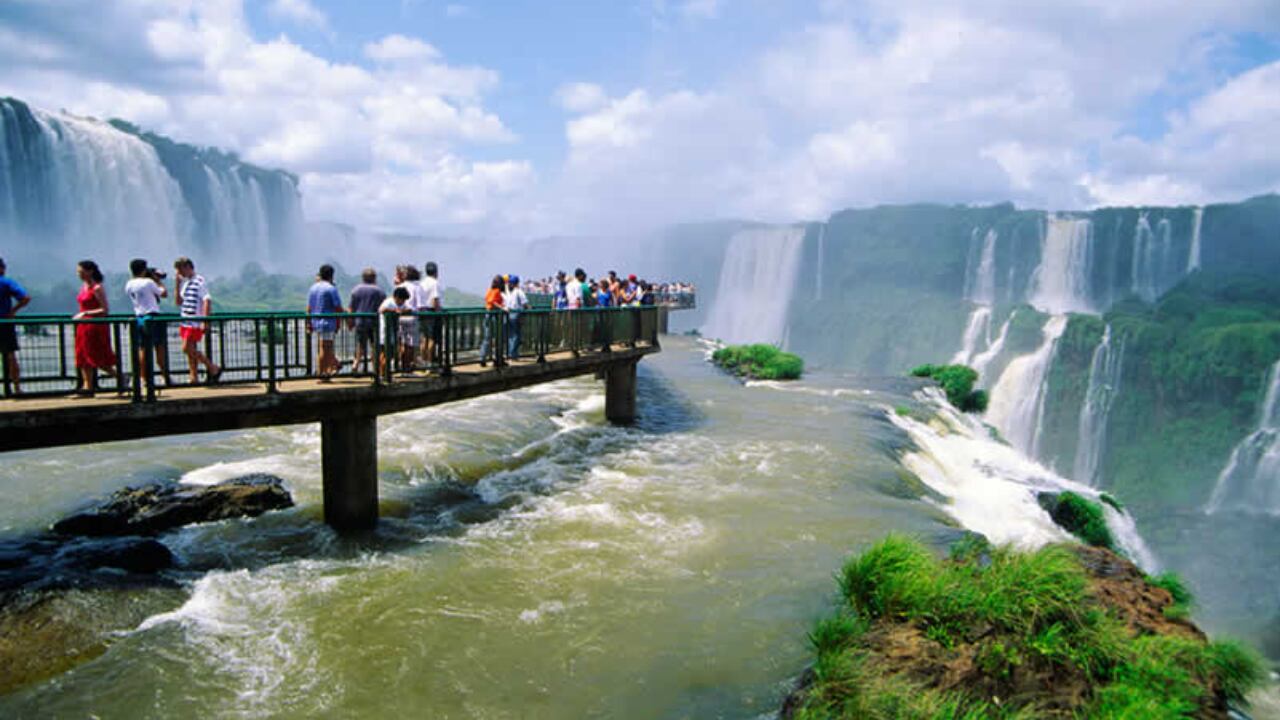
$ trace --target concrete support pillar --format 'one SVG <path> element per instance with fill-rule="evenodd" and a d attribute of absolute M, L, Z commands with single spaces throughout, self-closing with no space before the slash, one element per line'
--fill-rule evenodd
<path fill-rule="evenodd" d="M 326 523 L 340 532 L 372 529 L 378 521 L 377 453 L 376 416 L 364 415 L 329 419 L 321 422 L 324 519 Z"/>
<path fill-rule="evenodd" d="M 666 306 L 659 306 L 658 311 L 658 332 L 663 335 L 669 334 L 669 322 L 670 308 Z"/>
<path fill-rule="evenodd" d="M 606 404 L 605 411 L 607 420 L 616 425 L 628 425 L 634 423 L 636 416 L 637 392 L 636 393 L 637 361 L 633 361 L 611 365 L 606 372 Z"/>

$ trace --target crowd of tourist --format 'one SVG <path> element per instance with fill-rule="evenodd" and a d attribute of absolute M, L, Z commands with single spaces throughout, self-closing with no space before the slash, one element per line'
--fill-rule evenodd
<path fill-rule="evenodd" d="M 651 283 L 632 274 L 623 279 L 614 271 L 609 271 L 607 275 L 598 279 L 578 276 L 580 268 L 570 277 L 563 271 L 543 279 L 526 281 L 523 287 L 526 293 L 533 295 L 551 296 L 556 309 L 570 308 L 568 285 L 572 283 L 585 283 L 583 293 L 584 303 L 580 306 L 621 306 L 663 304 L 675 303 L 680 296 L 691 296 L 697 292 L 693 283 L 675 282 Z"/>
<path fill-rule="evenodd" d="M 402 373 L 439 366 L 443 328 L 444 291 L 436 262 L 426 262 L 421 271 L 414 264 L 395 267 L 390 294 L 381 287 L 375 268 L 365 268 L 345 303 L 335 283 L 335 268 L 322 264 L 308 293 L 306 331 L 316 339 L 319 382 L 328 382 L 343 367 L 335 352 L 335 336 L 344 326 L 355 334 L 353 370 L 368 372 L 374 343 L 393 348 Z M 633 274 L 623 277 L 614 271 L 594 280 L 580 267 L 570 276 L 562 271 L 547 279 L 522 283 L 519 275 L 495 275 L 484 295 L 484 310 L 501 314 L 507 357 L 518 357 L 522 339 L 521 314 L 530 307 L 530 294 L 549 296 L 553 309 L 568 310 L 590 307 L 636 307 L 663 303 L 667 297 L 696 292 L 690 283 L 649 283 Z M 122 364 L 113 349 L 109 324 L 92 320 L 111 314 L 102 271 L 93 260 L 83 260 L 76 266 L 81 288 L 77 296 L 76 324 L 74 355 L 80 383 L 78 394 L 94 394 L 100 373 L 116 378 L 119 389 L 125 386 Z M 157 381 L 171 386 L 166 323 L 157 320 L 164 299 L 170 296 L 165 274 L 141 258 L 130 261 L 130 277 L 124 288 L 138 322 L 133 344 L 140 366 L 153 359 Z M 201 351 L 213 307 L 207 283 L 190 258 L 180 257 L 174 263 L 173 300 L 178 310 L 179 335 L 191 384 L 197 384 L 202 366 L 208 383 L 216 383 L 224 370 Z M 11 318 L 32 299 L 21 285 L 7 276 L 4 261 L 0 258 L 0 317 Z M 14 324 L 0 324 L 0 349 L 12 392 L 20 394 L 17 333 Z M 495 325 L 485 321 L 480 349 L 480 363 L 487 366 L 493 351 Z M 374 316 L 398 315 L 396 322 L 379 322 Z M 382 353 L 380 372 L 386 372 L 389 353 Z"/>

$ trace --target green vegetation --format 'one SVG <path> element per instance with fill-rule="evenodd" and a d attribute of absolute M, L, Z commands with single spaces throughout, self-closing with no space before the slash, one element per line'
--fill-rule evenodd
<path fill-rule="evenodd" d="M 1053 717 L 1126 718 L 1191 718 L 1225 698 L 1237 702 L 1262 679 L 1261 661 L 1243 646 L 1169 634 L 1139 635 L 1124 619 L 1125 607 L 1104 605 L 1079 557 L 1063 545 L 1027 552 L 989 545 L 979 537 L 970 536 L 953 548 L 950 558 L 941 561 L 919 542 L 892 534 L 846 564 L 838 577 L 842 601 L 835 615 L 818 623 L 809 636 L 817 654 L 811 680 L 788 704 L 793 718 L 919 718 L 924 719 Z"/>
<path fill-rule="evenodd" d="M 1173 599 L 1173 603 L 1162 610 L 1164 616 L 1173 620 L 1189 619 L 1191 610 L 1194 604 L 1194 597 L 1183 581 L 1176 573 L 1166 572 L 1155 576 L 1147 577 L 1147 581 L 1154 586 L 1167 590 Z"/>
<path fill-rule="evenodd" d="M 1116 550 L 1115 541 L 1107 525 L 1102 505 L 1071 491 L 1066 491 L 1058 494 L 1042 493 L 1037 497 L 1040 504 L 1058 525 L 1074 535 L 1088 545 Z"/>
<path fill-rule="evenodd" d="M 1100 501 L 1110 506 L 1114 509 L 1120 512 L 1124 512 L 1125 509 L 1123 504 L 1119 500 L 1109 493 L 1103 491 L 1099 496 Z"/>
<path fill-rule="evenodd" d="M 964 365 L 926 365 L 915 367 L 911 372 L 913 376 L 931 378 L 940 384 L 952 405 L 964 412 L 985 412 L 988 404 L 988 393 L 984 390 L 973 390 L 979 376 L 976 370 Z"/>
<path fill-rule="evenodd" d="M 785 352 L 774 346 L 765 344 L 727 346 L 717 349 L 712 356 L 713 362 L 725 369 L 747 378 L 765 380 L 791 380 L 800 378 L 803 374 L 804 364 L 803 359 L 794 354 Z"/>

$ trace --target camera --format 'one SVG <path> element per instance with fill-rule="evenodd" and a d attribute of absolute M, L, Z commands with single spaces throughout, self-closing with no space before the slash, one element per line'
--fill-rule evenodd
<path fill-rule="evenodd" d="M 147 267 L 146 273 L 148 277 L 158 282 L 165 280 L 168 274 L 154 267 Z"/>

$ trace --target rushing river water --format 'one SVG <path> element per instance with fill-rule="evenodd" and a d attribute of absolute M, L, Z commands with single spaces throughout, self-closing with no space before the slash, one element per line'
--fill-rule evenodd
<path fill-rule="evenodd" d="M 638 426 L 622 430 L 605 424 L 601 384 L 582 379 L 379 419 L 382 522 L 375 536 L 341 540 L 321 523 L 318 429 L 308 426 L 14 454 L 0 471 L 0 530 L 9 535 L 43 527 L 88 497 L 147 479 L 178 478 L 206 483 L 259 470 L 285 478 L 300 507 L 258 518 L 192 527 L 162 538 L 188 566 L 213 569 L 178 573 L 181 587 L 76 593 L 49 611 L 74 632 L 106 632 L 105 652 L 68 671 L 0 697 L 0 716 L 137 717 L 207 716 L 618 717 L 749 717 L 771 715 L 810 656 L 804 635 L 834 599 L 833 573 L 847 555 L 895 529 L 943 544 L 958 533 L 943 507 L 961 516 L 967 503 L 920 500 L 920 487 L 904 478 L 899 455 L 910 439 L 932 459 L 962 463 L 969 444 L 929 448 L 947 437 L 889 409 L 919 407 L 915 380 L 860 380 L 819 373 L 796 386 L 742 385 L 706 364 L 698 344 L 671 337 L 664 352 L 641 363 Z M 964 485 L 963 472 L 931 477 L 919 450 L 907 462 L 938 490 Z M 1015 507 L 1027 504 L 1012 480 L 998 487 Z M 1048 537 L 1057 530 L 1023 517 Z"/>

